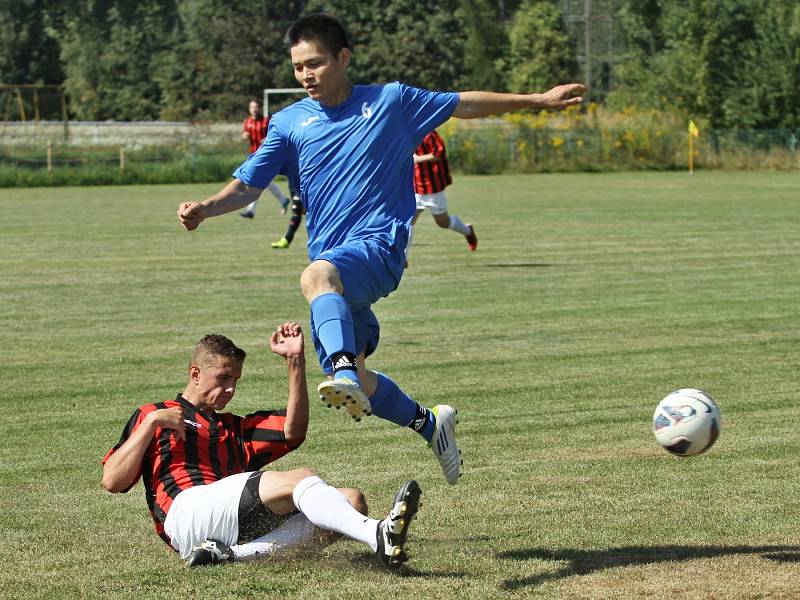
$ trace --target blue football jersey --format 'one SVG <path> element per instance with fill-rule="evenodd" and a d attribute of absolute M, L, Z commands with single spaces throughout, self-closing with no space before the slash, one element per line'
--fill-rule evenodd
<path fill-rule="evenodd" d="M 235 172 L 234 176 L 247 185 L 263 189 L 284 167 L 298 177 L 303 203 L 307 211 L 308 249 L 311 261 L 321 253 L 344 244 L 348 239 L 378 239 L 392 246 L 399 228 L 407 229 L 415 211 L 412 154 L 426 134 L 446 121 L 457 107 L 459 97 L 457 93 L 434 92 L 394 82 L 386 85 L 354 86 L 350 98 L 341 104 L 331 108 L 307 97 L 272 116 L 266 140 Z"/>

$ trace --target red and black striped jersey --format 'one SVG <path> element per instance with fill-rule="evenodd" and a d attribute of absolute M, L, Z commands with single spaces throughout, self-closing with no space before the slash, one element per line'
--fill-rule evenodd
<path fill-rule="evenodd" d="M 174 401 L 168 401 L 141 406 L 134 412 L 124 429 L 119 442 L 102 458 L 103 465 L 142 423 L 147 414 L 160 409 L 178 407 L 182 410 L 185 425 L 185 440 L 179 440 L 171 429 L 157 428 L 143 457 L 139 474 L 126 492 L 142 477 L 144 485 L 146 500 L 158 534 L 169 543 L 163 524 L 173 500 L 181 491 L 195 486 L 209 484 L 231 475 L 248 471 L 255 471 L 295 449 L 303 440 L 287 444 L 284 433 L 285 411 L 261 411 L 241 417 L 230 413 L 215 413 L 208 415 L 191 404 L 179 394 Z"/>
<path fill-rule="evenodd" d="M 256 151 L 266 137 L 269 120 L 269 118 L 264 116 L 259 119 L 250 116 L 243 122 L 243 131 L 249 135 L 250 154 Z"/>
<path fill-rule="evenodd" d="M 452 183 L 449 168 L 444 141 L 436 131 L 431 131 L 423 140 L 419 147 L 415 150 L 415 154 L 419 155 L 432 154 L 437 157 L 437 160 L 415 163 L 414 176 L 414 190 L 416 194 L 433 194 L 443 190 Z"/>

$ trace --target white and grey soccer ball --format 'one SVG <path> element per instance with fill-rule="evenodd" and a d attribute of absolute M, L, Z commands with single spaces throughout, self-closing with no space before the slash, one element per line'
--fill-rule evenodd
<path fill-rule="evenodd" d="M 686 388 L 673 391 L 659 402 L 653 417 L 653 429 L 657 442 L 669 452 L 678 456 L 693 456 L 706 452 L 717 441 L 721 428 L 721 414 L 718 406 L 709 394 L 699 389 Z"/>

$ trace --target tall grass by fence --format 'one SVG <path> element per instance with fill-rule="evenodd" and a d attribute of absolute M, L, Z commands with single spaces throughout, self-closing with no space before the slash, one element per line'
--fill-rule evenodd
<path fill-rule="evenodd" d="M 686 169 L 688 162 L 688 142 L 687 120 L 680 116 L 658 112 L 633 112 L 611 113 L 592 103 L 585 112 L 570 109 L 561 113 L 515 114 L 499 119 L 476 121 L 451 120 L 440 129 L 447 142 L 448 153 L 455 168 L 467 173 L 480 174 L 593 171 L 642 170 L 669 170 Z M 695 168 L 734 169 L 800 169 L 799 132 L 784 130 L 708 130 L 701 125 L 701 136 L 694 141 Z"/>
<path fill-rule="evenodd" d="M 151 183 L 192 183 L 221 181 L 227 179 L 246 154 L 239 143 L 208 146 L 191 144 L 169 145 L 155 145 L 129 149 L 125 144 L 82 147 L 50 142 L 42 145 L 26 146 L 0 147 L 0 187 L 60 186 L 65 185 L 97 185 Z"/>
<path fill-rule="evenodd" d="M 592 103 L 583 110 L 572 109 L 559 113 L 516 114 L 497 119 L 470 121 L 451 119 L 439 129 L 447 143 L 451 165 L 457 171 L 472 174 L 639 170 L 686 170 L 688 161 L 687 119 L 676 115 L 656 112 L 609 112 Z M 87 144 L 78 139 L 45 140 L 40 134 L 32 144 L 0 141 L 0 187 L 110 184 L 211 182 L 226 180 L 246 155 L 245 143 L 238 138 L 237 126 L 219 126 L 220 130 L 212 135 L 207 128 L 192 128 L 179 134 L 177 143 L 167 132 L 160 141 L 149 132 L 146 144 L 134 133 L 136 129 L 132 126 L 121 126 L 118 143 Z M 710 131 L 700 123 L 700 137 L 694 141 L 694 168 L 731 169 L 800 169 L 799 132 L 784 130 L 738 130 Z"/>

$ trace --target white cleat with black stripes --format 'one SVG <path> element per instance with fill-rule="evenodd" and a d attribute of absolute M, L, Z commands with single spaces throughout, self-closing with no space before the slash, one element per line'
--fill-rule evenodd
<path fill-rule="evenodd" d="M 434 434 L 430 445 L 439 462 L 448 484 L 455 485 L 461 475 L 461 468 L 463 464 L 461 453 L 456 444 L 455 435 L 455 427 L 458 422 L 456 409 L 448 405 L 438 405 L 431 409 L 436 421 Z"/>

